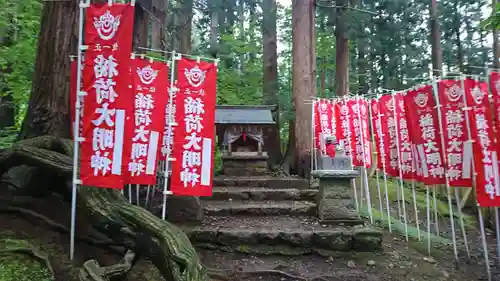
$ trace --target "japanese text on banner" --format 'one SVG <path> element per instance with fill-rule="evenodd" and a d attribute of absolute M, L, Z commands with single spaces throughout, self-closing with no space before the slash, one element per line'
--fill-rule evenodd
<path fill-rule="evenodd" d="M 326 137 L 329 137 L 333 135 L 332 120 L 334 120 L 333 107 L 332 103 L 328 100 L 324 99 L 320 99 L 314 103 L 315 107 L 315 128 L 316 148 L 320 150 L 323 155 L 327 154 L 326 147 L 325 143 Z"/>
<path fill-rule="evenodd" d="M 346 100 L 337 101 L 336 105 L 338 109 L 339 113 L 339 120 L 340 124 L 337 136 L 338 136 L 337 142 L 343 143 L 345 155 L 350 157 L 352 154 L 352 147 L 351 136 L 353 128 L 352 127 L 352 115 L 350 112 L 349 106 Z"/>
<path fill-rule="evenodd" d="M 371 122 L 373 130 L 374 138 L 377 154 L 377 170 L 383 170 L 385 163 L 382 161 L 386 161 L 387 149 L 383 138 L 384 132 L 382 124 L 382 116 L 379 117 L 380 112 L 379 111 L 379 99 L 374 99 L 370 101 L 371 113 Z"/>
<path fill-rule="evenodd" d="M 131 110 L 134 116 L 132 122 L 127 122 L 126 139 L 131 139 L 130 146 L 126 151 L 130 157 L 128 159 L 128 172 L 127 184 L 133 184 L 154 185 L 156 182 L 156 177 L 157 165 L 160 154 L 160 146 L 161 138 L 164 133 L 165 121 L 164 117 L 168 100 L 167 88 L 169 84 L 168 77 L 168 66 L 161 62 L 151 62 L 144 59 L 137 58 L 132 60 L 134 100 L 134 106 Z"/>
<path fill-rule="evenodd" d="M 441 122 L 443 131 L 443 140 L 445 147 L 444 156 L 446 160 L 446 172 L 448 176 L 450 186 L 459 187 L 472 187 L 472 145 L 468 140 L 468 135 L 465 115 L 463 109 L 466 107 L 464 97 L 464 91 L 461 85 L 461 81 L 443 80 L 438 83 L 438 93 L 442 118 Z"/>
<path fill-rule="evenodd" d="M 402 93 L 398 93 L 394 95 L 395 107 L 395 120 L 397 127 L 397 139 L 399 142 L 398 146 L 399 148 L 399 159 L 400 168 L 402 173 L 403 179 L 414 179 L 414 175 L 415 165 L 413 156 L 412 145 L 409 132 L 408 120 L 407 118 L 405 105 Z"/>
<path fill-rule="evenodd" d="M 470 123 L 471 135 L 475 137 L 475 141 L 473 146 L 476 177 L 476 197 L 478 202 L 481 207 L 496 207 L 500 206 L 500 185 L 497 152 L 495 148 L 495 140 L 492 116 L 488 99 L 488 87 L 486 83 L 481 83 L 471 79 L 467 79 L 464 81 L 467 100 L 467 105 L 471 108 L 468 112 Z"/>
<path fill-rule="evenodd" d="M 176 121 L 179 125 L 174 136 L 175 149 L 172 154 L 176 160 L 172 164 L 171 190 L 174 195 L 195 196 L 211 196 L 212 192 L 213 166 L 213 159 L 215 131 L 214 121 L 216 98 L 216 81 L 217 69 L 215 64 L 206 62 L 198 62 L 183 57 L 178 64 L 178 83 L 179 91 L 176 95 Z"/>
<path fill-rule="evenodd" d="M 492 72 L 489 76 L 489 83 L 490 83 L 489 87 L 491 91 L 493 103 L 494 111 L 493 109 L 494 114 L 495 126 L 495 133 L 497 137 L 500 132 L 500 73 L 498 72 Z M 500 141 L 497 141 L 496 146 L 497 155 L 500 155 Z"/>
<path fill-rule="evenodd" d="M 85 66 L 83 72 L 83 86 L 86 93 L 83 120 L 83 136 L 86 140 L 81 144 L 80 171 L 80 176 L 83 185 L 111 188 L 123 188 L 124 182 L 124 142 L 125 124 L 128 116 L 126 110 L 133 107 L 132 89 L 129 89 L 130 74 L 129 67 L 132 39 L 133 20 L 134 8 L 128 4 L 115 4 L 111 6 L 104 4 L 96 4 L 86 10 L 86 30 L 85 37 L 86 43 L 89 47 L 85 55 Z"/>
<path fill-rule="evenodd" d="M 384 137 L 383 139 L 386 146 L 386 166 L 385 164 L 386 173 L 391 176 L 398 177 L 399 175 L 398 155 L 397 142 L 396 119 L 394 115 L 394 102 L 392 96 L 386 95 L 379 98 L 379 111 L 381 115 L 382 119 L 382 127 L 384 131 Z"/>
<path fill-rule="evenodd" d="M 356 99 L 354 105 L 350 106 L 353 114 L 353 130 L 354 136 L 353 141 L 355 144 L 356 158 L 354 166 L 362 166 L 367 168 L 371 168 L 371 143 L 370 134 L 368 126 L 369 122 L 368 109 L 368 104 L 366 100 L 362 99 Z"/>
<path fill-rule="evenodd" d="M 413 151 L 416 173 L 415 178 L 427 185 L 440 184 L 445 184 L 445 177 L 444 164 L 442 156 L 442 149 L 441 138 L 439 132 L 439 122 L 437 117 L 436 102 L 434 98 L 432 86 L 428 85 L 418 89 L 409 91 L 404 98 L 407 110 L 407 118 L 411 141 L 414 145 Z"/>

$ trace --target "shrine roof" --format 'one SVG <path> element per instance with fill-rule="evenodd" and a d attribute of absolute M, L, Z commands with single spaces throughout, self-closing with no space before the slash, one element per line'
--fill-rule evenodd
<path fill-rule="evenodd" d="M 272 116 L 272 112 L 275 108 L 275 106 L 271 105 L 254 106 L 246 105 L 217 105 L 215 115 L 215 124 L 244 124 L 267 125 L 271 125 L 276 124 Z"/>

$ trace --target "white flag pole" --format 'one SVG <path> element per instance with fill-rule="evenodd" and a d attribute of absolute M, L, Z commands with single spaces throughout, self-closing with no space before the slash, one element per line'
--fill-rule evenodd
<path fill-rule="evenodd" d="M 390 233 L 392 233 L 391 213 L 389 196 L 388 193 L 387 177 L 386 168 L 386 157 L 385 150 L 384 137 L 385 135 L 382 129 L 381 114 L 380 110 L 381 108 L 379 98 L 380 100 L 381 95 L 378 96 L 377 105 L 378 110 L 377 123 L 377 127 L 378 134 L 380 138 L 380 143 L 379 145 L 381 154 L 380 158 L 382 162 L 382 171 L 384 179 L 384 188 L 386 205 L 387 213 L 387 220 Z"/>
<path fill-rule="evenodd" d="M 478 209 L 478 213 L 480 226 L 481 238 L 484 256 L 488 277 L 488 281 L 492 281 L 490 265 L 488 253 L 488 248 L 486 240 L 485 230 L 484 223 L 484 219 L 483 219 L 481 207 L 477 204 Z"/>
<path fill-rule="evenodd" d="M 140 205 L 139 201 L 140 197 L 139 190 L 139 184 L 137 184 L 135 185 L 136 189 L 136 205 L 138 206 Z"/>
<path fill-rule="evenodd" d="M 373 218 L 371 201 L 371 197 L 369 187 L 368 178 L 368 174 L 366 166 L 367 165 L 366 161 L 365 144 L 364 140 L 365 136 L 365 133 L 363 125 L 361 118 L 361 109 L 360 100 L 359 96 L 356 96 L 357 109 L 358 121 L 358 125 L 361 141 L 362 150 L 363 164 L 362 170 L 364 171 L 363 175 L 364 181 L 364 185 L 366 194 L 366 198 L 368 210 L 368 212 L 370 219 L 372 225 L 373 223 Z"/>
<path fill-rule="evenodd" d="M 148 185 L 147 187 L 146 198 L 144 206 L 147 207 L 149 199 L 151 186 L 152 185 Z"/>
<path fill-rule="evenodd" d="M 430 205 L 430 193 L 429 186 L 425 186 L 426 190 L 426 205 L 427 211 L 426 209 L 427 217 L 427 237 L 428 251 L 428 255 L 431 256 L 431 224 Z"/>
<path fill-rule="evenodd" d="M 172 109 L 174 96 L 178 89 L 176 88 L 174 83 L 175 75 L 175 68 L 177 60 L 181 59 L 181 56 L 174 51 L 172 52 L 171 71 L 170 83 L 169 94 L 169 102 L 167 122 L 168 123 L 167 128 L 168 126 L 167 132 L 168 136 L 167 137 L 167 151 L 165 165 L 165 169 L 164 180 L 165 178 L 163 189 L 163 200 L 162 215 L 162 219 L 165 220 L 166 214 L 166 205 L 167 195 L 173 194 L 167 190 L 168 186 L 169 161 L 174 160 L 170 158 L 171 150 L 170 148 L 171 144 L 171 137 L 173 121 L 172 114 Z"/>
<path fill-rule="evenodd" d="M 444 130 L 442 122 L 441 107 L 438 91 L 438 86 L 437 81 L 434 76 L 432 81 L 434 97 L 435 96 L 439 127 L 439 131 L 441 138 L 441 142 L 442 154 L 445 166 L 447 166 L 447 157 L 445 145 L 444 140 Z M 453 249 L 456 262 L 458 262 L 458 256 L 456 240 L 456 234 L 454 220 L 452 203 L 451 198 L 449 182 L 449 178 L 447 172 L 445 172 L 445 177 L 446 187 L 448 202 L 452 232 Z"/>
<path fill-rule="evenodd" d="M 77 188 L 81 182 L 78 178 L 79 148 L 79 144 L 83 139 L 80 135 L 80 97 L 84 97 L 86 93 L 81 93 L 82 67 L 82 52 L 87 48 L 83 44 L 83 36 L 84 28 L 83 24 L 84 20 L 84 9 L 90 6 L 90 0 L 85 1 L 80 1 L 79 6 L 79 27 L 77 59 L 77 73 L 75 105 L 75 123 L 73 127 L 74 148 L 73 155 L 73 164 L 72 187 L 71 217 L 70 242 L 70 260 L 74 259 L 75 232 L 76 226 L 76 210 Z"/>
<path fill-rule="evenodd" d="M 375 167 L 376 178 L 377 188 L 377 194 L 379 202 L 379 206 L 380 212 L 382 216 L 382 220 L 384 220 L 384 213 L 382 200 L 381 191 L 380 180 L 379 175 L 379 171 L 377 167 Z M 375 137 L 375 132 L 376 128 L 374 128 L 373 120 L 374 120 L 371 104 L 368 105 L 369 112 L 370 124 L 372 135 L 372 144 L 376 144 Z M 378 150 L 378 149 L 379 148 L 375 149 Z"/>
<path fill-rule="evenodd" d="M 401 166 L 401 154 L 399 142 L 399 133 L 398 118 L 396 112 L 396 108 L 397 106 L 395 98 L 395 94 L 394 92 L 390 95 L 392 96 L 393 108 L 393 114 L 394 118 L 395 130 L 397 153 L 398 160 L 399 176 L 399 181 L 401 192 L 402 205 L 403 217 L 405 233 L 405 238 L 407 242 L 408 240 L 408 229 L 406 211 L 406 204 L 404 192 L 404 187 L 403 176 Z M 398 197 L 398 201 L 399 203 L 399 199 Z"/>
<path fill-rule="evenodd" d="M 433 199 L 433 208 L 435 223 L 435 229 L 437 236 L 440 236 L 439 223 L 439 217 L 437 207 L 437 199 L 436 192 L 437 186 L 434 186 L 432 193 Z"/>

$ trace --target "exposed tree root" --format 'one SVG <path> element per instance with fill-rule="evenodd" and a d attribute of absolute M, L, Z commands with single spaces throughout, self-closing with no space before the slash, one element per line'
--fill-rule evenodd
<path fill-rule="evenodd" d="M 82 186 L 78 188 L 78 212 L 85 212 L 95 229 L 105 234 L 115 242 L 126 245 L 136 253 L 145 256 L 156 266 L 167 281 L 208 281 L 208 275 L 188 237 L 178 227 L 158 218 L 145 209 L 129 204 L 119 190 L 89 187 Z M 13 167 L 23 165 L 29 165 L 41 169 L 44 173 L 64 178 L 69 181 L 72 174 L 72 140 L 58 139 L 51 137 L 40 137 L 20 141 L 10 149 L 0 151 L 0 171 L 6 172 Z M 50 186 L 51 190 L 63 194 L 71 190 L 70 186 L 62 186 L 56 187 Z"/>
<path fill-rule="evenodd" d="M 79 281 L 108 281 L 112 278 L 117 277 L 124 276 L 131 270 L 136 254 L 129 250 L 125 255 L 120 262 L 114 265 L 102 267 L 99 264 L 96 260 L 89 260 L 85 262 L 80 270 L 79 275 Z"/>
<path fill-rule="evenodd" d="M 59 232 L 66 233 L 70 233 L 70 229 L 67 227 L 50 219 L 43 215 L 31 210 L 19 207 L 4 206 L 0 206 L 0 213 L 13 213 L 34 218 L 36 221 L 44 223 L 54 230 Z M 123 246 L 122 243 L 117 243 L 111 240 L 101 240 L 91 235 L 87 237 L 77 236 L 76 235 L 75 239 L 84 243 L 95 246 L 100 247 L 104 246 L 113 250 L 121 254 L 124 252 L 113 248 L 115 246 Z"/>
<path fill-rule="evenodd" d="M 50 262 L 47 255 L 44 254 L 37 249 L 33 247 L 26 247 L 14 246 L 16 247 L 11 247 L 4 249 L 0 249 L 0 255 L 10 254 L 14 253 L 18 253 L 27 254 L 43 262 L 45 266 L 52 276 L 54 276 L 54 271 Z"/>

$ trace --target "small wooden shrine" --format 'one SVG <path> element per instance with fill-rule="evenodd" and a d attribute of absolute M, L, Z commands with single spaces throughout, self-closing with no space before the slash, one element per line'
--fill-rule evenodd
<path fill-rule="evenodd" d="M 268 173 L 268 156 L 267 152 L 268 136 L 271 130 L 275 130 L 276 124 L 272 116 L 272 111 L 276 106 L 257 106 L 235 105 L 217 105 L 216 110 L 215 119 L 217 136 L 219 141 L 219 146 L 222 152 L 223 170 L 223 174 L 229 176 L 241 176 L 264 175 Z"/>

